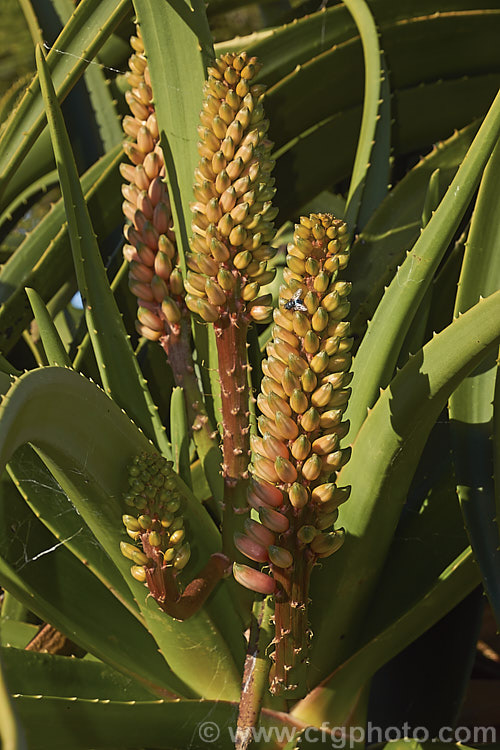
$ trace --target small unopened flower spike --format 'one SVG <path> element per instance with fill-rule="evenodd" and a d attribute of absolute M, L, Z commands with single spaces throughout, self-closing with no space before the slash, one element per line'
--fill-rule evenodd
<path fill-rule="evenodd" d="M 119 542 L 122 555 L 133 563 L 130 572 L 135 580 L 145 584 L 153 597 L 164 611 L 176 619 L 184 620 L 197 612 L 221 578 L 230 572 L 229 559 L 221 553 L 212 554 L 205 568 L 180 592 L 177 578 L 190 561 L 191 552 L 183 513 L 183 499 L 178 488 L 178 482 L 171 463 L 155 453 L 145 453 L 135 456 L 128 467 L 128 490 L 124 496 L 125 512 L 121 518 L 128 540 Z"/>
<path fill-rule="evenodd" d="M 277 213 L 271 202 L 275 192 L 271 171 L 275 162 L 271 158 L 272 145 L 267 136 L 269 123 L 265 117 L 261 99 L 264 87 L 253 82 L 261 66 L 255 58 L 244 52 L 223 54 L 208 71 L 198 132 L 200 161 L 195 173 L 191 251 L 188 261 L 190 272 L 186 284 L 188 308 L 215 327 L 221 386 L 223 429 L 223 471 L 225 482 L 223 536 L 224 550 L 231 552 L 233 530 L 242 528 L 244 516 L 237 514 L 246 506 L 244 487 L 248 474 L 249 448 L 248 409 L 249 396 L 246 348 L 247 327 L 250 321 L 264 322 L 271 317 L 271 296 L 261 290 L 274 279 L 275 271 L 267 268 L 267 262 L 275 252 L 269 245 L 274 235 L 273 221 Z"/>
<path fill-rule="evenodd" d="M 329 214 L 313 214 L 301 218 L 288 249 L 278 309 L 274 311 L 274 325 L 263 365 L 262 391 L 256 402 L 262 414 L 258 421 L 260 436 L 252 439 L 252 481 L 248 497 L 248 504 L 258 511 L 263 530 L 260 534 L 253 521 L 238 538 L 238 548 L 254 560 L 264 560 L 270 572 L 260 572 L 275 583 L 275 649 L 271 671 L 271 691 L 299 697 L 304 687 L 304 674 L 308 645 L 307 603 L 310 573 L 317 560 L 332 554 L 343 544 L 343 530 L 334 528 L 340 504 L 348 499 L 349 489 L 336 487 L 336 473 L 349 459 L 350 449 L 339 446 L 348 431 L 348 423 L 342 420 L 348 402 L 352 345 L 348 322 L 350 284 L 339 277 L 349 259 L 347 225 Z M 239 582 L 260 592 L 271 589 L 271 583 L 238 569 L 234 575 Z M 254 548 L 255 541 L 259 542 L 259 557 L 248 555 Z"/>

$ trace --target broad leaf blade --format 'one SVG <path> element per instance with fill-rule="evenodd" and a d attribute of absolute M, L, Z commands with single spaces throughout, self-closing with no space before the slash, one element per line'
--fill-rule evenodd
<path fill-rule="evenodd" d="M 451 393 L 461 381 L 493 348 L 500 337 L 500 291 L 479 303 L 432 340 L 405 365 L 380 397 L 368 416 L 356 439 L 351 460 L 343 469 L 338 480 L 340 485 L 353 485 L 352 498 L 340 508 L 340 524 L 346 526 L 347 536 L 343 550 L 325 561 L 323 575 L 312 579 L 312 594 L 330 602 L 315 630 L 315 640 L 312 645 L 312 657 L 321 678 L 328 662 L 333 667 L 349 654 L 355 643 L 363 616 L 389 548 L 414 471 L 429 433 Z"/>
<path fill-rule="evenodd" d="M 185 622 L 175 621 L 160 610 L 143 585 L 133 579 L 129 571 L 130 563 L 120 552 L 120 541 L 128 540 L 120 519 L 126 507 L 120 500 L 127 488 L 126 468 L 132 458 L 143 451 L 152 452 L 152 446 L 121 409 L 94 385 L 81 376 L 67 369 L 48 367 L 27 373 L 17 380 L 5 397 L 0 409 L 0 462 L 6 463 L 19 445 L 29 442 L 39 451 L 47 466 L 123 576 L 139 606 L 148 629 L 153 635 L 165 659 L 191 688 L 207 696 L 229 697 L 239 695 L 239 678 L 235 664 L 242 656 L 239 618 L 224 584 L 220 585 L 205 607 Z M 183 572 L 183 580 L 188 581 L 206 561 L 209 555 L 220 548 L 220 535 L 206 511 L 179 478 L 177 488 L 183 499 L 183 514 L 189 531 L 193 554 L 190 562 Z M 215 675 L 223 668 L 226 674 L 224 685 L 218 684 Z M 68 425 L 67 414 L 72 414 Z"/>
<path fill-rule="evenodd" d="M 351 422 L 351 438 L 355 437 L 366 415 L 367 409 L 374 404 L 380 388 L 390 382 L 402 342 L 420 302 L 433 277 L 435 271 L 473 195 L 485 165 L 500 133 L 500 92 L 494 102 L 464 160 L 438 208 L 422 233 L 386 291 L 355 357 L 353 368 L 354 375 L 352 383 L 353 393 L 347 413 Z"/>

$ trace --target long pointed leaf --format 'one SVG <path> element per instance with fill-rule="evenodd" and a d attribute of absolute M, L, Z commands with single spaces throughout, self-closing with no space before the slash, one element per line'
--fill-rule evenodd
<path fill-rule="evenodd" d="M 358 145 L 347 200 L 346 219 L 351 237 L 353 236 L 357 224 L 374 142 L 380 105 L 384 98 L 381 93 L 381 86 L 383 78 L 381 66 L 381 57 L 376 26 L 368 5 L 362 0 L 343 0 L 345 4 L 355 21 L 359 31 L 363 48 L 365 76 L 363 113 Z M 384 95 L 388 94 L 384 89 Z"/>
<path fill-rule="evenodd" d="M 495 352 L 491 358 L 467 378 L 451 396 L 449 405 L 459 498 L 473 549 L 481 569 L 485 588 L 497 618 L 500 623 L 500 539 L 495 518 L 495 498 L 493 476 L 492 428 L 496 366 Z M 463 313 L 479 300 L 500 288 L 500 230 L 498 225 L 500 180 L 500 144 L 496 145 L 486 168 L 479 190 L 463 261 L 454 314 Z"/>
<path fill-rule="evenodd" d="M 352 498 L 340 508 L 340 523 L 346 527 L 347 537 L 342 552 L 324 561 L 323 576 L 312 577 L 312 595 L 330 601 L 316 629 L 311 653 L 319 675 L 325 675 L 325 665 L 329 663 L 333 668 L 353 647 L 367 605 L 388 550 L 416 466 L 429 432 L 454 388 L 488 353 L 500 337 L 500 291 L 479 303 L 434 338 L 407 363 L 381 395 L 357 436 L 351 461 L 345 466 L 339 477 L 339 484 L 352 485 Z"/>
<path fill-rule="evenodd" d="M 59 36 L 49 54 L 48 59 L 58 96 L 62 101 L 85 70 L 106 39 L 130 11 L 129 0 L 82 0 L 72 17 Z M 38 79 L 35 78 L 8 123 L 0 139 L 0 198 L 9 182 L 15 175 L 18 167 L 45 126 L 46 120 Z"/>
<path fill-rule="evenodd" d="M 500 92 L 496 98 L 461 166 L 441 203 L 388 288 L 375 314 L 354 360 L 353 395 L 347 412 L 351 421 L 351 436 L 355 437 L 366 415 L 366 411 L 375 402 L 379 389 L 389 383 L 405 335 L 421 300 L 464 212 L 473 195 L 485 165 L 500 133 Z"/>

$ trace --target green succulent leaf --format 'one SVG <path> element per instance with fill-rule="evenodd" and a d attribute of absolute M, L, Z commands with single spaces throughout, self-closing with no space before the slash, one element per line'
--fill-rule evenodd
<path fill-rule="evenodd" d="M 450 398 L 449 409 L 451 423 L 458 495 L 472 546 L 482 573 L 484 586 L 497 618 L 500 623 L 500 539 L 496 522 L 492 440 L 493 424 L 493 405 L 497 364 L 495 351 L 491 356 L 459 386 Z M 500 232 L 497 219 L 499 206 L 498 197 L 500 186 L 500 146 L 497 144 L 485 169 L 472 219 L 458 286 L 454 315 L 463 313 L 483 297 L 491 294 L 500 288 Z"/>
<path fill-rule="evenodd" d="M 292 715 L 304 721 L 319 724 L 327 720 L 336 726 L 343 726 L 349 719 L 352 708 L 361 689 L 377 670 L 440 619 L 477 586 L 479 577 L 472 551 L 469 549 L 452 562 L 421 596 L 415 605 L 396 619 L 385 629 L 377 633 L 339 667 L 293 709 Z"/>
<path fill-rule="evenodd" d="M 352 172 L 350 185 L 348 193 L 345 219 L 352 237 L 357 226 L 374 143 L 377 121 L 385 128 L 390 127 L 390 115 L 381 120 L 379 112 L 381 103 L 390 102 L 386 85 L 382 95 L 382 82 L 386 80 L 386 75 L 382 73 L 381 57 L 376 26 L 368 5 L 362 0 L 343 0 L 355 21 L 362 41 L 365 70 L 363 113 L 357 150 Z M 382 149 L 385 140 L 379 137 L 378 142 L 378 148 Z M 362 209 L 366 212 L 367 206 Z"/>
<path fill-rule="evenodd" d="M 98 661 L 87 659 L 72 659 L 62 656 L 4 647 L 0 649 L 0 654 L 11 693 L 20 694 L 55 695 L 62 697 L 97 698 L 115 700 L 151 700 L 151 694 L 140 683 L 125 675 Z"/>
<path fill-rule="evenodd" d="M 192 488 L 189 457 L 189 430 L 183 390 L 181 387 L 175 387 L 172 392 L 170 414 L 172 453 L 175 470 L 187 485 Z"/>
<path fill-rule="evenodd" d="M 351 424 L 351 436 L 355 437 L 363 422 L 367 410 L 376 400 L 379 389 L 390 381 L 404 337 L 442 257 L 474 193 L 482 173 L 500 133 L 500 94 L 498 94 L 467 154 L 438 208 L 396 274 L 379 305 L 355 357 L 353 368 L 353 395 L 347 411 Z"/>
<path fill-rule="evenodd" d="M 46 303 L 74 274 L 65 216 L 64 201 L 60 199 L 21 244 L 0 271 L 0 346 L 5 353 L 10 350 L 32 318 L 31 308 L 24 290 L 26 286 L 35 288 Z M 103 157 L 82 176 L 82 188 L 99 237 L 105 237 L 120 210 L 119 181 L 118 165 L 121 158 L 121 148 L 116 148 Z M 110 197 L 103 204 L 102 193 Z"/>
<path fill-rule="evenodd" d="M 27 750 L 27 746 L 25 736 L 15 713 L 13 707 L 5 679 L 2 663 L 0 660 L 0 740 L 3 750 Z"/>
<path fill-rule="evenodd" d="M 50 623 L 82 647 L 118 670 L 138 680 L 152 692 L 163 696 L 183 687 L 171 672 L 158 651 L 157 645 L 140 621 L 127 610 L 109 590 L 48 531 L 30 510 L 6 475 L 0 482 L 0 540 L 2 553 L 0 557 L 0 584 L 22 604 L 44 621 Z"/>
<path fill-rule="evenodd" d="M 40 334 L 48 362 L 52 365 L 65 366 L 70 366 L 70 361 L 68 355 L 55 326 L 45 305 L 42 299 L 34 289 L 27 288 L 26 293 L 30 302 Z"/>
<path fill-rule="evenodd" d="M 340 485 L 352 485 L 353 491 L 349 502 L 341 506 L 339 522 L 346 528 L 347 536 L 342 552 L 324 562 L 324 577 L 312 580 L 312 597 L 331 602 L 315 631 L 316 638 L 312 645 L 312 658 L 321 679 L 327 662 L 334 668 L 353 648 L 366 606 L 388 551 L 412 476 L 429 433 L 451 393 L 461 381 L 495 346 L 500 335 L 500 293 L 497 292 L 479 303 L 435 337 L 407 363 L 381 395 L 366 419 L 355 441 L 352 458 L 337 478 Z M 337 603 L 340 599 L 343 606 L 339 609 Z"/>
<path fill-rule="evenodd" d="M 189 204 L 192 199 L 192 190 L 195 168 L 199 158 L 197 151 L 197 129 L 202 100 L 202 88 L 207 67 L 214 57 L 212 40 L 204 5 L 200 0 L 180 0 L 159 3 L 154 0 L 133 0 L 148 56 L 148 60 L 164 158 L 177 242 L 184 271 L 185 265 L 184 254 L 188 252 L 192 215 Z"/>
<path fill-rule="evenodd" d="M 124 471 L 132 458 L 143 451 L 152 452 L 152 446 L 118 406 L 93 384 L 71 370 L 48 367 L 21 375 L 7 394 L 0 408 L 0 464 L 5 464 L 18 447 L 28 442 L 35 447 L 59 484 L 71 499 L 76 509 L 123 576 L 139 606 L 146 625 L 171 668 L 194 690 L 206 696 L 238 696 L 239 679 L 235 664 L 242 656 L 243 645 L 238 634 L 240 620 L 224 584 L 220 585 L 204 609 L 185 622 L 175 621 L 160 610 L 143 585 L 131 577 L 128 562 L 120 552 L 120 541 L 127 539 L 120 521 L 124 508 L 120 500 L 126 489 Z M 194 555 L 185 570 L 187 580 L 205 563 L 209 555 L 220 548 L 220 535 L 205 510 L 179 478 L 179 492 L 185 500 L 184 518 L 189 527 Z M 225 669 L 226 681 L 221 685 L 214 679 L 220 669 Z M 187 689 L 177 688 L 180 694 Z M 69 423 L 66 414 L 72 414 Z"/>
<path fill-rule="evenodd" d="M 129 0 L 83 0 L 55 42 L 48 56 L 48 61 L 58 97 L 62 101 L 86 69 L 89 63 L 111 33 L 130 11 Z M 4 194 L 8 184 L 16 174 L 19 166 L 42 131 L 46 122 L 43 103 L 37 76 L 35 78 L 10 118 L 0 138 L 0 197 Z"/>

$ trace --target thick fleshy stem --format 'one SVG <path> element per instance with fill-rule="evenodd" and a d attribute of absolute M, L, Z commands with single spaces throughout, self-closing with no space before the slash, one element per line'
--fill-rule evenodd
<path fill-rule="evenodd" d="M 161 337 L 160 343 L 165 352 L 173 373 L 176 384 L 183 387 L 188 421 L 202 466 L 215 500 L 213 509 L 215 514 L 219 514 L 220 492 L 220 473 L 221 453 L 209 420 L 204 401 L 200 391 L 198 379 L 195 372 L 191 348 L 191 331 L 190 322 L 187 315 L 183 315 L 179 325 Z"/>
<path fill-rule="evenodd" d="M 248 482 L 248 466 L 250 451 L 249 424 L 249 395 L 247 353 L 246 343 L 248 324 L 244 317 L 234 312 L 223 317 L 215 326 L 221 388 L 221 400 L 223 431 L 222 441 L 224 461 L 223 465 L 224 491 L 223 526 L 223 551 L 234 557 L 234 547 L 233 536 L 235 532 L 242 530 L 247 511 L 246 495 Z"/>
<path fill-rule="evenodd" d="M 151 594 L 162 610 L 175 619 L 182 621 L 188 619 L 199 611 L 219 581 L 230 573 L 230 562 L 226 555 L 219 553 L 213 553 L 207 563 L 197 576 L 191 581 L 181 593 L 177 583 L 177 572 L 171 566 L 165 565 L 158 555 L 154 567 L 145 567 L 146 581 Z"/>
<path fill-rule="evenodd" d="M 253 608 L 249 639 L 244 667 L 235 741 L 235 750 L 246 750 L 252 741 L 252 730 L 257 724 L 267 684 L 270 665 L 266 652 L 272 637 L 272 620 L 273 606 L 269 596 L 264 599 L 255 601 Z"/>
<path fill-rule="evenodd" d="M 309 630 L 307 608 L 310 576 L 316 560 L 314 555 L 307 550 L 297 549 L 294 556 L 296 560 L 295 565 L 285 569 L 272 565 L 271 570 L 278 587 L 275 597 L 275 650 L 272 656 L 274 662 L 270 674 L 270 689 L 273 694 L 280 695 L 285 689 L 287 697 L 293 697 L 294 690 L 304 685 L 309 644 Z"/>

